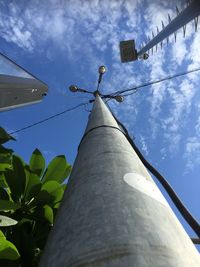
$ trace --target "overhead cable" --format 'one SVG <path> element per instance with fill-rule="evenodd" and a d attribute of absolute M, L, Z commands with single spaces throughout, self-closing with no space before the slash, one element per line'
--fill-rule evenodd
<path fill-rule="evenodd" d="M 36 122 L 32 124 L 26 126 L 17 130 L 13 131 L 9 133 L 11 135 L 25 130 L 31 128 L 35 126 L 43 123 L 54 118 L 64 114 L 68 112 L 76 109 L 87 104 L 89 102 L 84 102 L 86 103 L 82 103 L 75 106 L 71 108 L 65 110 L 61 112 L 57 113 L 42 120 Z"/>
<path fill-rule="evenodd" d="M 144 157 L 130 136 L 125 126 L 115 117 L 113 113 L 112 114 L 113 116 L 119 125 L 123 130 L 126 137 L 136 153 L 146 168 L 154 175 L 164 188 L 175 205 L 183 217 L 200 239 L 200 226 L 197 220 L 195 219 L 184 205 L 171 186 L 164 177 L 160 174 L 158 170 L 151 165 Z M 111 108 L 108 107 L 112 113 Z"/>
<path fill-rule="evenodd" d="M 129 89 L 121 90 L 114 92 L 108 95 L 114 96 L 112 95 L 121 94 L 124 96 L 127 96 L 135 93 L 138 89 L 149 86 L 151 85 L 160 83 L 164 81 L 169 80 L 186 75 L 192 73 L 199 71 L 200 71 L 200 68 L 195 68 L 197 69 L 194 69 L 180 73 L 170 76 L 165 77 L 158 80 L 153 81 L 148 83 L 146 83 L 133 87 Z M 127 93 L 125 92 L 131 92 L 127 94 L 125 94 L 123 93 Z"/>

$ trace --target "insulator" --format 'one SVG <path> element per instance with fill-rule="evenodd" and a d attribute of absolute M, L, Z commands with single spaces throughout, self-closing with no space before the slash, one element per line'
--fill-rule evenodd
<path fill-rule="evenodd" d="M 159 33 L 159 29 L 157 25 L 157 35 Z"/>
<path fill-rule="evenodd" d="M 195 28 L 195 33 L 197 31 L 198 23 L 198 15 L 194 20 Z"/>
<path fill-rule="evenodd" d="M 177 32 L 174 32 L 174 37 L 176 43 Z"/>
<path fill-rule="evenodd" d="M 166 28 L 165 27 L 163 21 L 162 22 L 162 29 Z"/>
<path fill-rule="evenodd" d="M 171 18 L 169 14 L 168 13 L 168 18 L 169 24 L 171 22 Z"/>
<path fill-rule="evenodd" d="M 154 39 L 154 32 L 152 30 L 152 36 Z"/>
<path fill-rule="evenodd" d="M 183 37 L 185 37 L 186 31 L 186 25 L 184 25 L 183 28 Z"/>

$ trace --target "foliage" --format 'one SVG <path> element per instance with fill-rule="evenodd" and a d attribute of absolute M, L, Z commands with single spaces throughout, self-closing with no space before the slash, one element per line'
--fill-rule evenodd
<path fill-rule="evenodd" d="M 32 154 L 28 165 L 18 156 L 14 154 L 12 150 L 4 147 L 3 144 L 10 140 L 16 140 L 4 131 L 0 126 L 0 230 L 0 266 L 10 266 L 33 267 L 38 266 L 38 261 L 47 239 L 49 232 L 53 225 L 56 213 L 63 196 L 66 185 L 63 183 L 71 171 L 71 167 L 67 162 L 64 155 L 55 157 L 45 169 L 45 160 L 41 152 L 37 148 Z"/>

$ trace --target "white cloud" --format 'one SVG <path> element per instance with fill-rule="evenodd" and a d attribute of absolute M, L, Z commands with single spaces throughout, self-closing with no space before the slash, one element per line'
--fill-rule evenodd
<path fill-rule="evenodd" d="M 188 78 L 184 78 L 178 87 L 174 82 L 171 82 L 171 84 L 167 89 L 168 93 L 167 97 L 169 98 L 167 103 L 170 103 L 168 116 L 162 120 L 162 128 L 164 131 L 164 136 L 167 141 L 169 144 L 169 151 L 172 152 L 178 151 L 179 146 L 181 139 L 181 135 L 185 128 L 187 124 L 190 117 L 191 107 L 193 99 L 195 95 L 196 91 L 193 85 Z"/>
<path fill-rule="evenodd" d="M 141 145 L 141 148 L 142 150 L 145 154 L 147 157 L 149 154 L 149 150 L 147 145 L 145 141 L 145 138 L 141 135 L 140 134 L 139 141 Z"/>
<path fill-rule="evenodd" d="M 185 150 L 184 157 L 186 161 L 186 167 L 185 171 L 186 173 L 194 169 L 194 167 L 199 165 L 200 163 L 200 117 L 199 112 L 196 119 L 196 121 L 194 121 L 195 126 L 194 128 L 194 132 L 193 136 L 188 137 L 185 143 Z M 200 107 L 198 105 L 197 110 L 198 111 L 200 111 Z"/>
<path fill-rule="evenodd" d="M 199 138 L 200 136 L 200 116 L 199 114 L 196 122 L 196 124 L 195 128 L 196 134 Z M 200 108 L 199 109 L 200 111 Z"/>
<path fill-rule="evenodd" d="M 22 18 L 19 14 L 21 12 L 17 6 L 11 3 L 7 6 L 10 12 L 9 16 L 7 13 L 7 15 L 3 14 L 3 12 L 0 13 L 0 30 L 2 35 L 1 36 L 7 41 L 15 43 L 20 47 L 26 49 L 30 51 L 32 51 L 34 46 L 34 42 L 32 38 L 31 32 L 29 31 Z"/>
<path fill-rule="evenodd" d="M 173 54 L 173 58 L 174 64 L 182 65 L 180 64 L 182 64 L 184 60 L 187 55 L 187 49 L 185 41 L 182 37 L 177 36 L 177 41 L 174 43 L 172 52 Z"/>
<path fill-rule="evenodd" d="M 200 164 L 200 143 L 199 138 L 195 137 L 191 137 L 187 139 L 185 148 L 185 152 L 184 156 L 186 160 L 186 167 L 185 171 L 186 173 L 192 170 L 195 166 Z"/>

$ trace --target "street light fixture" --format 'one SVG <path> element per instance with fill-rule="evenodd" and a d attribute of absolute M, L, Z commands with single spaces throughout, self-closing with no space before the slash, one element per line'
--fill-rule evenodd
<path fill-rule="evenodd" d="M 106 71 L 106 69 L 104 65 L 103 65 L 99 67 L 99 74 L 104 74 Z"/>
<path fill-rule="evenodd" d="M 77 92 L 78 91 L 78 87 L 74 85 L 71 85 L 69 88 L 70 91 L 73 92 Z"/>
<path fill-rule="evenodd" d="M 106 68 L 103 64 L 102 66 L 100 66 L 98 70 L 99 74 L 98 85 L 97 83 L 97 88 L 94 92 L 88 91 L 84 89 L 82 89 L 78 87 L 75 85 L 73 85 L 69 86 L 69 90 L 72 92 L 80 92 L 92 94 L 96 97 L 98 95 L 99 95 L 103 98 L 108 98 L 112 99 L 111 98 L 116 100 L 116 101 L 120 103 L 123 102 L 124 98 L 123 96 L 119 95 L 114 96 L 110 95 L 105 95 L 100 93 L 98 89 L 99 89 L 99 85 L 100 85 L 103 74 L 106 72 Z M 92 102 L 93 102 L 93 100 L 89 101 Z"/>
<path fill-rule="evenodd" d="M 114 97 L 116 101 L 120 103 L 123 102 L 124 98 L 124 97 L 120 95 L 117 95 Z"/>
<path fill-rule="evenodd" d="M 101 82 L 103 74 L 107 71 L 106 70 L 105 65 L 104 67 L 103 65 L 99 67 L 99 77 L 97 86 L 97 90 L 96 90 L 98 93 L 99 86 Z"/>

